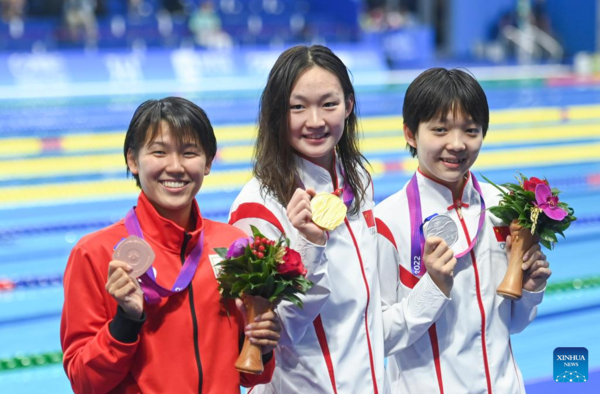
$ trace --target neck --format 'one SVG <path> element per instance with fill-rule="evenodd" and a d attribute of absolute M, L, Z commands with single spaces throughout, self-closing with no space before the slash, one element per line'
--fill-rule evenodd
<path fill-rule="evenodd" d="M 187 232 L 191 232 L 195 229 L 196 225 L 195 221 L 191 214 L 192 210 L 192 206 L 191 203 L 188 207 L 178 210 L 169 210 L 159 207 L 155 206 L 155 208 L 160 215 L 165 218 L 173 222 L 182 228 Z"/>
<path fill-rule="evenodd" d="M 461 177 L 458 181 L 454 182 L 448 182 L 433 176 L 424 171 L 419 168 L 418 170 L 422 175 L 431 180 L 448 188 L 451 192 L 453 201 L 462 200 L 462 193 L 464 189 L 465 184 L 468 178 L 468 173 Z"/>
<path fill-rule="evenodd" d="M 330 175 L 332 180 L 336 180 L 335 161 L 333 151 L 331 154 L 325 157 L 317 158 L 308 157 L 303 155 L 299 154 L 299 156 L 312 163 L 328 171 Z"/>

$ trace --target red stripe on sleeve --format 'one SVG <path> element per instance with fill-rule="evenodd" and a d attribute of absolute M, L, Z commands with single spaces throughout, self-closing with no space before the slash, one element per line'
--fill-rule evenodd
<path fill-rule="evenodd" d="M 281 233 L 285 233 L 283 227 L 279 221 L 273 213 L 267 209 L 264 205 L 257 203 L 243 203 L 232 213 L 229 222 L 232 225 L 238 221 L 244 219 L 252 218 L 256 218 L 264 220 L 270 223 L 278 229 Z"/>
<path fill-rule="evenodd" d="M 377 227 L 377 232 L 381 235 L 383 236 L 390 241 L 396 250 L 397 250 L 397 246 L 394 238 L 389 228 L 381 219 L 377 218 L 375 218 L 375 222 Z"/>
<path fill-rule="evenodd" d="M 419 278 L 415 276 L 409 271 L 405 268 L 403 266 L 399 265 L 400 275 L 399 273 L 401 283 L 405 286 L 411 289 L 418 283 L 419 279 Z"/>

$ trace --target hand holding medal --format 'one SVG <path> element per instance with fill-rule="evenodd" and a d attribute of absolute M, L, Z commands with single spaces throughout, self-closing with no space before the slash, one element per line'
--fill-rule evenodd
<path fill-rule="evenodd" d="M 112 295 L 127 315 L 138 319 L 143 314 L 143 293 L 137 278 L 144 274 L 151 266 L 155 256 L 150 246 L 141 238 L 134 236 L 130 236 L 124 240 L 118 245 L 113 253 L 113 261 L 110 262 L 108 270 L 108 278 L 106 286 L 106 290 Z"/>
<path fill-rule="evenodd" d="M 298 187 L 287 206 L 287 215 L 290 222 L 307 240 L 316 244 L 324 245 L 326 240 L 325 231 L 313 221 L 314 215 L 311 206 L 311 199 L 317 198 L 314 189 L 309 188 L 305 190 Z"/>

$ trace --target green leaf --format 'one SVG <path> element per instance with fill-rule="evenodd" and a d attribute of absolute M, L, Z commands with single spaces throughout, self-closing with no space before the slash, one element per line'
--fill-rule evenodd
<path fill-rule="evenodd" d="M 496 184 L 484 176 L 480 172 L 480 174 L 483 178 L 487 182 L 493 186 L 497 189 L 503 194 L 501 195 L 509 195 L 505 191 Z"/>
<path fill-rule="evenodd" d="M 227 257 L 228 248 L 215 248 L 213 249 L 222 259 L 226 259 Z"/>
<path fill-rule="evenodd" d="M 264 237 L 260 232 L 256 226 L 250 225 L 253 236 L 256 237 L 264 238 Z"/>

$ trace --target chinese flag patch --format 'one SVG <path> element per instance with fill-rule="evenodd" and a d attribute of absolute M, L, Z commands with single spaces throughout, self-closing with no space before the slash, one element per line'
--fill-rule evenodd
<path fill-rule="evenodd" d="M 494 231 L 496 238 L 498 242 L 506 242 L 506 238 L 510 235 L 510 230 L 509 226 L 501 226 L 497 227 L 494 227 Z"/>
<path fill-rule="evenodd" d="M 375 227 L 375 219 L 372 210 L 367 210 L 369 211 L 364 211 L 363 214 L 368 227 L 370 228 Z"/>

